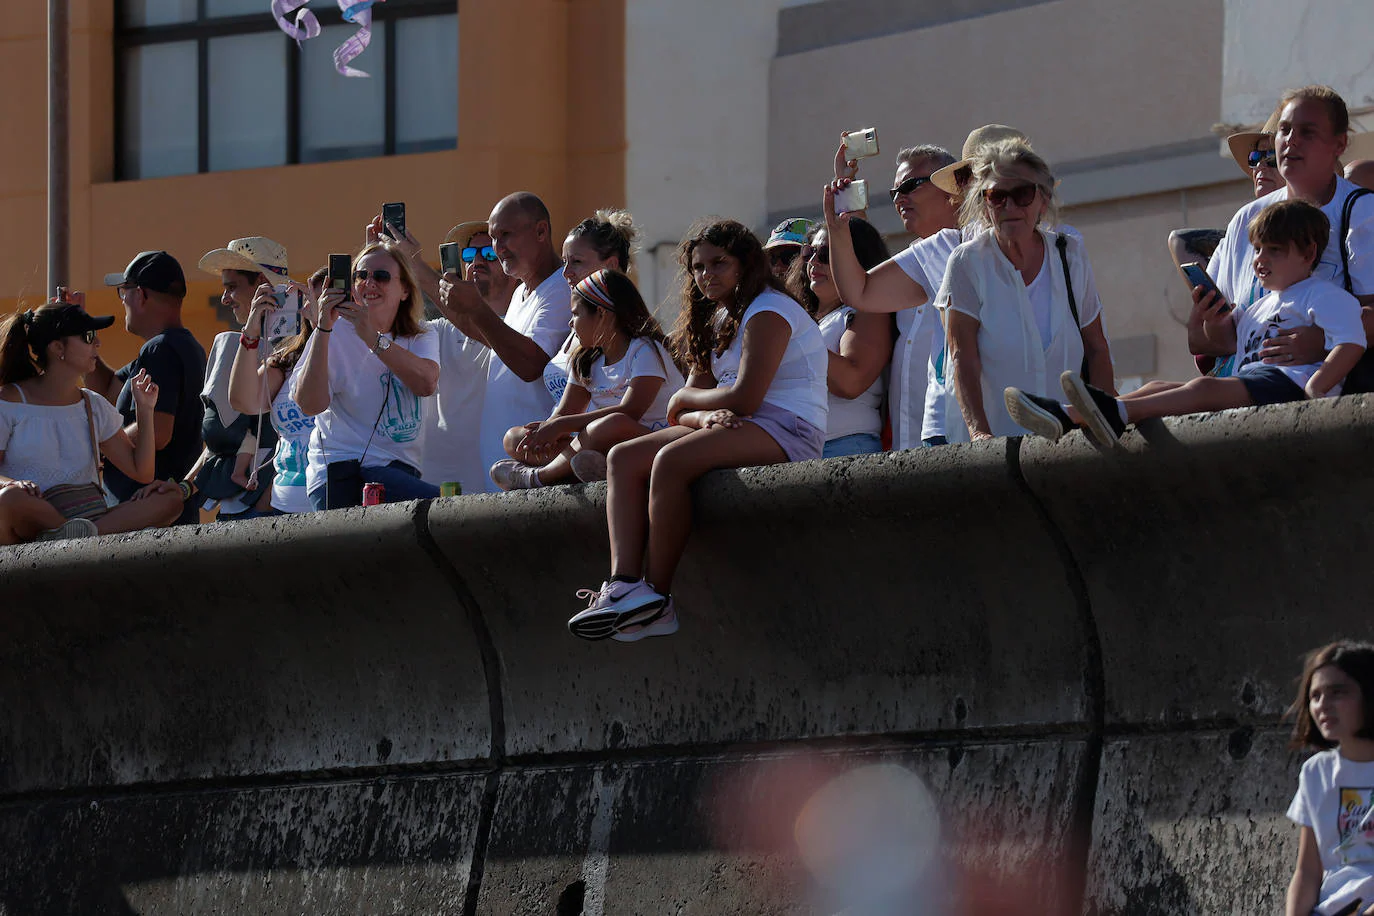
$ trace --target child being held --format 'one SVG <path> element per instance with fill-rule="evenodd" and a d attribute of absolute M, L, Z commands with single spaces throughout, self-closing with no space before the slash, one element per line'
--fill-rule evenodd
<path fill-rule="evenodd" d="M 1244 309 L 1235 309 L 1214 292 L 1204 310 L 1203 331 L 1219 353 L 1236 353 L 1239 370 L 1230 378 L 1199 377 L 1186 383 L 1155 381 L 1117 399 L 1087 383 L 1075 372 L 1065 372 L 1060 379 L 1069 403 L 1065 405 L 1012 388 L 1006 389 L 1005 398 L 1010 415 L 1026 429 L 1055 441 L 1078 424 L 1101 446 L 1114 447 L 1128 425 L 1144 419 L 1271 404 L 1339 395 L 1342 381 L 1363 355 L 1367 341 L 1358 300 L 1339 286 L 1311 275 L 1327 245 L 1330 229 L 1326 216 L 1316 207 L 1302 200 L 1286 200 L 1269 205 L 1256 216 L 1249 228 L 1256 277 L 1268 294 Z M 1302 325 L 1322 328 L 1329 353 L 1322 362 L 1300 365 L 1263 363 L 1259 353 L 1268 338 Z"/>

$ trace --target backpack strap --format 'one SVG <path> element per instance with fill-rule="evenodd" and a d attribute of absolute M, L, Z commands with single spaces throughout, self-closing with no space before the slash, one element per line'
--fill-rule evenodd
<path fill-rule="evenodd" d="M 96 432 L 94 424 L 93 413 L 89 393 L 83 389 L 81 393 L 86 415 L 95 465 L 97 472 L 97 483 L 103 487 L 103 466 Z"/>
<path fill-rule="evenodd" d="M 1340 227 L 1339 244 L 1341 259 L 1344 288 L 1348 293 L 1353 293 L 1353 286 L 1349 272 L 1349 259 L 1350 255 L 1348 238 L 1354 205 L 1361 198 L 1374 192 L 1367 188 L 1359 188 L 1348 195 L 1343 205 Z"/>
<path fill-rule="evenodd" d="M 1075 326 L 1081 337 L 1082 333 L 1075 293 L 1073 288 L 1067 252 L 1068 240 L 1066 233 L 1058 232 L 1056 242 L 1064 275 L 1069 305 Z M 1087 353 L 1085 348 L 1080 373 L 1086 383 L 1089 378 L 1089 370 Z"/>

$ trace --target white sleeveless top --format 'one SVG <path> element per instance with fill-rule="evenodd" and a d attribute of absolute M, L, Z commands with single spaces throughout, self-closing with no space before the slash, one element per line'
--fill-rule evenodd
<path fill-rule="evenodd" d="M 867 390 L 856 398 L 846 398 L 827 391 L 829 409 L 826 430 L 826 441 L 856 434 L 880 435 L 882 430 L 881 406 L 887 383 L 887 366 L 883 370 Z M 824 341 L 829 352 L 839 354 L 841 340 L 856 312 L 849 306 L 839 306 L 820 319 L 819 326 Z"/>
<path fill-rule="evenodd" d="M 61 484 L 92 484 L 98 481 L 95 453 L 85 407 L 81 400 L 72 405 L 56 406 L 28 404 L 22 388 L 16 385 L 22 402 L 0 401 L 0 452 L 5 456 L 0 462 L 0 472 L 11 479 L 33 481 L 42 492 Z M 112 404 L 102 396 L 83 388 L 81 392 L 82 399 L 90 403 L 97 441 L 102 442 L 115 435 L 123 426 L 122 417 Z"/>
<path fill-rule="evenodd" d="M 722 354 L 712 356 L 712 373 L 719 387 L 732 386 L 738 377 L 746 326 L 754 316 L 763 312 L 773 312 L 782 316 L 790 325 L 791 335 L 784 356 L 764 397 L 764 403 L 788 411 L 824 431 L 827 425 L 828 403 L 827 379 L 828 363 L 827 349 L 815 320 L 793 299 L 772 289 L 766 289 L 750 303 L 741 317 L 735 338 Z"/>

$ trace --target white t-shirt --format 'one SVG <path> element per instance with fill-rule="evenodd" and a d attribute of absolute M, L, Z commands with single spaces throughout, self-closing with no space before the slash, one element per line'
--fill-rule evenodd
<path fill-rule="evenodd" d="M 543 382 L 555 406 L 560 402 L 568 382 L 569 362 L 571 351 L 576 342 L 575 335 L 570 333 L 557 352 L 550 358 L 543 371 Z"/>
<path fill-rule="evenodd" d="M 1287 818 L 1314 831 L 1324 873 L 1316 913 L 1333 914 L 1358 896 L 1368 904 L 1374 900 L 1374 817 L 1370 814 L 1374 803 L 1374 762 L 1353 762 L 1341 756 L 1337 748 L 1315 754 L 1305 762 L 1301 770 L 1298 790 L 1287 812 Z"/>
<path fill-rule="evenodd" d="M 856 434 L 880 435 L 882 430 L 881 407 L 886 383 L 886 368 L 864 393 L 855 398 L 846 398 L 827 391 L 829 405 L 826 430 L 826 441 Z M 840 306 L 820 318 L 819 325 L 822 337 L 829 352 L 838 354 L 843 336 L 857 312 L 848 306 Z"/>
<path fill-rule="evenodd" d="M 313 510 L 307 491 L 308 453 L 310 438 L 316 424 L 316 418 L 303 413 L 294 399 L 294 368 L 287 371 L 282 385 L 272 403 L 270 417 L 272 426 L 279 436 L 273 459 L 274 475 L 272 485 L 271 507 L 280 511 L 290 513 L 305 513 Z"/>
<path fill-rule="evenodd" d="M 436 396 L 423 399 L 424 427 L 421 469 L 424 480 L 436 486 L 453 481 L 459 482 L 464 493 L 484 492 L 488 472 L 481 462 L 479 440 L 490 350 L 478 341 L 468 337 L 446 318 L 436 318 L 425 323 L 438 337 L 441 372 Z"/>
<path fill-rule="evenodd" d="M 588 411 L 617 406 L 622 403 L 633 379 L 647 377 L 664 379 L 653 402 L 638 422 L 652 430 L 667 428 L 667 405 L 672 395 L 684 385 L 683 377 L 663 346 L 650 338 L 636 338 L 630 342 L 625 354 L 613 364 L 607 365 L 603 356 L 598 356 L 592 365 L 585 387 L 590 396 Z"/>
<path fill-rule="evenodd" d="M 944 399 L 929 396 L 931 383 L 939 386 L 936 362 L 944 347 L 944 333 L 939 313 L 934 304 L 950 255 L 963 239 L 958 229 L 945 229 L 929 237 L 917 240 L 893 257 L 893 262 L 926 291 L 927 300 L 923 305 L 897 312 L 898 337 L 894 347 L 888 403 L 889 414 L 892 419 L 894 450 L 919 447 L 923 438 L 943 435 Z"/>
<path fill-rule="evenodd" d="M 0 452 L 5 453 L 0 463 L 0 472 L 11 479 L 33 481 L 42 492 L 58 485 L 94 484 L 98 482 L 98 473 L 86 410 L 82 402 L 64 406 L 50 406 L 0 400 Z M 107 399 L 87 389 L 82 389 L 82 397 L 90 402 L 97 442 L 103 442 L 114 436 L 123 425 L 122 416 Z"/>
<path fill-rule="evenodd" d="M 828 408 L 827 376 L 828 372 L 827 350 L 815 320 L 793 299 L 772 289 L 765 289 L 745 309 L 733 340 L 723 353 L 712 356 L 712 373 L 719 387 L 732 386 L 738 378 L 746 326 L 750 319 L 763 311 L 775 312 L 788 321 L 791 335 L 781 362 L 764 397 L 764 402 L 798 416 L 822 431 L 826 429 Z"/>
<path fill-rule="evenodd" d="M 1250 366 L 1263 366 L 1258 353 L 1265 341 L 1283 330 L 1314 325 L 1325 331 L 1325 347 L 1329 350 L 1340 344 L 1355 344 L 1364 348 L 1366 341 L 1359 301 L 1341 288 L 1327 281 L 1310 277 L 1284 290 L 1271 292 L 1248 307 L 1234 310 L 1237 339 L 1238 375 L 1243 375 Z M 1300 387 L 1304 387 L 1322 364 L 1317 362 L 1309 365 L 1274 365 Z M 1334 397 L 1340 393 L 1342 385 L 1338 384 L 1327 395 Z"/>
<path fill-rule="evenodd" d="M 555 405 L 541 379 L 525 383 L 493 353 L 489 359 L 481 422 L 480 447 L 481 460 L 485 468 L 506 457 L 502 442 L 505 434 L 510 428 L 547 418 Z M 508 326 L 534 341 L 544 353 L 552 355 L 566 338 L 571 314 L 571 289 L 560 271 L 556 270 L 532 292 L 522 283 L 516 290 L 504 319 Z M 499 488 L 487 478 L 482 488 L 485 492 L 498 492 Z"/>
<path fill-rule="evenodd" d="M 422 399 L 404 385 L 358 337 L 351 322 L 338 321 L 331 335 L 328 358 L 330 406 L 317 416 L 308 454 L 307 487 L 312 491 L 324 485 L 327 463 L 362 459 L 367 467 L 384 466 L 397 459 L 419 469 L 422 458 Z M 438 336 L 424 325 L 416 337 L 394 339 L 392 346 L 408 350 L 416 356 L 439 364 Z"/>
<path fill-rule="evenodd" d="M 1041 268 L 1027 288 L 1027 293 L 1036 322 L 1036 326 L 1042 341 L 1050 340 L 1052 335 L 1051 329 L 1053 309 L 1051 296 L 1050 265 L 1050 254 L 1052 249 L 1047 244 Z"/>
<path fill-rule="evenodd" d="M 1080 327 L 1074 327 L 1058 252 L 1054 249 L 1048 278 L 1051 284 L 1050 340 L 1043 340 L 1022 275 L 1003 254 L 990 228 L 954 250 L 935 304 L 942 309 L 952 308 L 980 321 L 977 340 L 982 366 L 982 400 L 993 436 L 1019 435 L 1024 432 L 1008 415 L 1003 397 L 1005 387 L 1015 387 L 1037 395 L 1059 399 L 1062 391 L 1059 378 L 1064 370 L 1080 371 L 1084 353 L 1080 328 L 1088 326 L 1101 315 L 1101 304 L 1082 240 L 1069 234 L 1067 252 L 1078 309 Z M 968 441 L 968 429 L 951 417 L 945 432 L 951 442 Z M 1053 232 L 1039 230 L 1046 247 L 1053 250 L 1057 239 Z M 949 384 L 952 393 L 954 382 L 951 366 Z"/>

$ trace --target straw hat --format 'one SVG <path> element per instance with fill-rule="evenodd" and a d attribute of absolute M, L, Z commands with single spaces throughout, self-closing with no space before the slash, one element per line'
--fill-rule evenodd
<path fill-rule="evenodd" d="M 472 237 L 478 234 L 489 234 L 489 228 L 486 221 L 466 221 L 451 228 L 442 240 L 442 244 L 457 243 L 463 248 L 469 247 Z"/>
<path fill-rule="evenodd" d="M 958 171 L 969 166 L 972 160 L 983 147 L 1007 140 L 1028 141 L 1025 135 L 1014 128 L 998 124 L 988 124 L 973 130 L 968 136 L 962 148 L 962 158 L 958 161 L 943 167 L 931 174 L 931 182 L 937 187 L 949 194 L 959 194 L 960 190 L 955 176 Z"/>
<path fill-rule="evenodd" d="M 270 280 L 283 282 L 290 279 L 286 249 L 275 241 L 262 237 L 251 237 L 232 240 L 227 247 L 209 252 L 200 259 L 198 267 L 203 271 L 218 277 L 223 269 L 265 274 Z"/>
<path fill-rule="evenodd" d="M 1226 140 L 1228 148 L 1233 158 L 1248 178 L 1252 174 L 1248 161 L 1249 154 L 1256 149 L 1258 144 L 1266 135 L 1273 138 L 1276 132 L 1279 112 L 1275 111 L 1259 130 L 1234 133 L 1228 136 Z"/>

